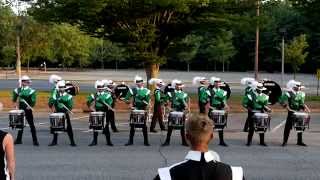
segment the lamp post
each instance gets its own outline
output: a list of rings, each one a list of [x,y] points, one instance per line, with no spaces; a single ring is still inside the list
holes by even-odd
[[[284,85],[284,65],[285,57],[284,52],[285,46],[284,48],[285,44],[285,38],[286,30],[285,28],[281,28],[279,31],[282,37],[281,53],[281,83],[283,87]]]

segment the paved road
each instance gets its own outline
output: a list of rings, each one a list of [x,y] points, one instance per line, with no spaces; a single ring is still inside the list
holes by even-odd
[[[121,70],[117,71],[111,70],[94,70],[96,71],[90,70],[92,71],[78,72],[51,72],[43,73],[45,72],[30,73],[30,75],[33,80],[33,85],[36,89],[41,90],[49,90],[48,78],[50,74],[54,74],[53,73],[61,75],[64,79],[69,80],[73,80],[79,82],[80,90],[86,92],[91,91],[93,88],[94,81],[98,79],[112,79],[119,83],[124,81],[128,84],[132,84],[134,76],[138,74],[145,78],[145,72],[142,70]],[[159,76],[167,83],[176,78],[183,80],[186,84],[185,90],[190,93],[194,93],[198,90],[191,84],[193,77],[198,76],[202,76],[209,77],[213,76],[220,77],[231,85],[233,93],[239,94],[243,92],[244,87],[239,84],[241,77],[252,77],[254,73],[242,72],[228,72],[224,73],[220,72],[205,72],[201,71],[197,72],[193,71],[188,73],[184,71],[172,71],[162,70]],[[306,91],[309,94],[316,94],[316,90],[317,82],[315,75],[305,74],[298,74],[296,79],[302,81],[307,88]],[[6,77],[6,75],[2,72],[0,72],[0,87],[4,89],[11,89],[17,86],[16,75],[12,74]],[[281,84],[281,75],[276,73],[261,73],[260,76],[261,79],[271,79]],[[293,78],[292,74],[287,74],[283,77],[285,82]]]
[[[120,133],[112,134],[112,139],[115,146],[113,147],[106,146],[103,136],[99,135],[99,145],[96,147],[88,147],[87,145],[91,140],[91,132],[88,132],[86,114],[77,114],[73,115],[73,124],[76,140],[78,146],[74,148],[69,146],[69,142],[66,134],[59,135],[59,146],[55,147],[48,147],[47,145],[51,139],[48,129],[48,122],[46,113],[35,115],[40,143],[40,147],[33,147],[29,130],[26,129],[23,140],[25,144],[16,146],[17,166],[17,180],[58,180],[56,179],[77,180],[88,179],[103,180],[108,179],[113,180],[151,180],[156,173],[156,169],[179,161],[183,159],[188,149],[180,145],[180,139],[178,131],[175,133],[172,141],[171,146],[163,148],[159,146],[165,137],[165,132],[162,133],[150,134],[150,141],[152,146],[148,147],[143,146],[142,133],[137,131],[135,138],[135,145],[130,147],[122,146],[126,143],[128,136],[128,126],[125,119],[129,114],[117,114]],[[246,147],[245,144],[247,134],[241,131],[246,114],[230,114],[228,129],[226,131],[226,142],[230,145],[227,148],[218,146],[216,137],[209,147],[220,154],[222,161],[237,166],[243,166],[247,179],[254,180],[299,180],[303,179],[312,180],[320,180],[320,137],[320,114],[316,114],[312,115],[312,127],[304,134],[305,142],[310,146],[306,147],[299,147],[294,145],[296,141],[296,137],[292,131],[288,147],[280,147],[282,138],[284,114],[274,114],[271,126],[271,130],[267,135],[266,141],[269,147],[262,147],[258,145],[258,136],[254,135],[254,141],[252,147]],[[0,127],[7,130],[7,115],[3,111],[0,115]]]

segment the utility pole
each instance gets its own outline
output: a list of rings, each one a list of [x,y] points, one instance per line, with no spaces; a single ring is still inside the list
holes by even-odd
[[[254,67],[255,75],[255,79],[257,80],[259,79],[258,75],[259,67],[259,30],[260,32],[259,27],[259,18],[258,21],[256,25],[256,36],[255,53],[255,63]],[[256,16],[259,17],[260,15],[260,0],[257,0],[256,3]]]
[[[282,39],[281,48],[281,85],[284,86],[284,69],[285,53],[284,55],[285,51],[285,40],[286,28],[283,28],[279,29],[279,31],[281,35]]]

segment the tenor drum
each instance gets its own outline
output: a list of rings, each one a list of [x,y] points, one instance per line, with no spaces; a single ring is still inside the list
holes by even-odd
[[[226,112],[223,110],[212,110],[211,113],[211,119],[213,120],[214,124],[216,130],[223,130],[227,124]]]
[[[104,126],[105,113],[103,112],[90,112],[89,121],[89,129],[98,130],[103,130]]]
[[[130,120],[130,125],[134,125],[136,127],[144,127],[146,125],[147,119],[147,114],[145,110],[133,110],[131,111]]]
[[[184,112],[178,112],[174,111],[169,113],[168,122],[168,126],[173,128],[176,129],[180,129],[184,128],[185,122],[185,116]]]
[[[65,114],[63,113],[53,113],[49,115],[50,123],[50,127],[51,131],[56,132],[61,132],[65,131],[66,127],[66,121]]]
[[[12,110],[10,111],[9,112],[9,127],[11,127],[13,129],[23,129],[25,125],[24,111],[22,110]]]
[[[270,116],[266,113],[254,113],[253,118],[254,123],[254,127],[255,131],[259,133],[263,133],[266,132],[269,127],[270,123]]]
[[[305,130],[307,128],[309,128],[310,118],[309,114],[302,112],[295,112],[293,115],[294,118],[293,125],[296,130],[296,131],[301,132]]]

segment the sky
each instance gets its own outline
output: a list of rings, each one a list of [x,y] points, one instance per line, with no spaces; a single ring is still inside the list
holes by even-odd
[[[17,0],[0,0],[0,2],[4,3],[5,5],[9,5],[12,9],[15,14],[19,14],[19,12],[27,11],[25,10],[29,7],[31,6],[28,3]]]

